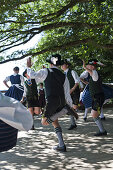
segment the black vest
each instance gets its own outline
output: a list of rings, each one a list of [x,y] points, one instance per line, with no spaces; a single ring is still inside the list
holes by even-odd
[[[89,84],[89,88],[90,94],[92,97],[96,94],[103,93],[102,85],[102,81],[100,76],[98,73],[98,80],[97,81],[93,81],[92,77],[90,75]]]
[[[59,70],[55,68],[50,68],[52,69],[46,69],[48,70],[48,74],[47,77],[44,82],[45,88],[46,97],[53,96],[59,96],[64,97],[64,87],[63,87],[65,79],[65,75]]]
[[[71,72],[73,70],[69,69],[67,73],[67,77],[68,79],[70,84],[70,88],[74,88],[73,87],[75,84],[75,82]],[[77,86],[75,90],[76,92],[80,92],[79,86]]]
[[[27,82],[29,81],[27,80],[25,81],[25,85],[27,90],[26,93],[26,97],[31,97],[32,98],[38,94],[37,87],[37,85],[35,79],[31,79],[32,84],[30,85],[29,86]]]

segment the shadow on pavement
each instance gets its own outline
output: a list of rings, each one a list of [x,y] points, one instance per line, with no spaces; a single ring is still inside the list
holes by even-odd
[[[57,139],[52,126],[47,127],[43,127],[40,122],[40,118],[35,115],[35,126],[36,130],[27,132],[19,132],[18,137],[18,141],[16,147],[6,152],[0,153],[0,170],[29,170],[33,169],[34,170],[47,170],[45,169],[54,170],[67,170],[65,169],[71,170],[73,169],[78,170],[82,170],[86,169],[90,170],[97,169],[113,169],[113,112],[113,108],[109,108],[108,110],[104,108],[104,112],[107,120],[103,122],[105,127],[108,132],[108,136],[104,137],[94,137],[93,135],[98,129],[93,121],[93,120],[89,113],[88,121],[86,122],[83,121],[83,110],[79,115],[79,120],[77,120],[77,129],[71,131],[67,130],[70,125],[70,120],[68,116],[64,117],[60,119],[60,124],[62,128],[63,132],[64,140],[66,144],[67,148],[67,153],[60,153],[52,150],[52,146],[57,145]]]

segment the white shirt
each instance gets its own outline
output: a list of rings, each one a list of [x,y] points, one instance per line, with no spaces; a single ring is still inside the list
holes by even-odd
[[[47,68],[42,69],[36,72],[34,72],[31,68],[27,68],[27,74],[31,77],[29,78],[34,79],[35,77],[36,83],[41,83],[42,82],[47,78],[48,72]],[[72,100],[70,94],[70,87],[69,82],[66,76],[65,80],[64,85],[63,84],[64,88],[65,99],[68,105],[69,104],[72,108]],[[58,68],[54,66],[55,67],[51,67],[53,68],[59,69]],[[51,72],[51,68],[49,69]]]
[[[76,85],[76,83],[80,84],[80,87],[83,88],[83,86],[82,82],[81,82],[79,77],[76,71],[72,70],[71,73],[73,78],[75,82]],[[64,71],[64,72],[66,75],[69,69],[67,69]]]
[[[88,72],[87,71],[83,71],[85,72],[81,73],[80,78],[84,79],[88,77]]]
[[[98,79],[98,74],[96,70],[92,70],[92,77],[93,81],[97,81]],[[80,76],[80,78],[84,79],[88,77],[88,71],[84,71]]]
[[[98,79],[98,74],[96,70],[92,70],[92,77],[93,81],[97,81]]]

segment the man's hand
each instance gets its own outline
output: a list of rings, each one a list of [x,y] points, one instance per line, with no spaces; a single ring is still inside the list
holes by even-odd
[[[27,60],[27,67],[31,68],[32,64],[30,56]]]
[[[48,119],[45,117],[44,118],[43,117],[41,121],[42,125],[47,126],[49,125],[49,122],[48,124],[46,120]]]

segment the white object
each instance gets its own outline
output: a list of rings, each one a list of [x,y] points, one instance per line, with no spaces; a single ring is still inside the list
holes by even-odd
[[[24,105],[18,101],[10,97],[8,97],[4,95],[1,92],[0,94],[0,119],[11,126],[19,130],[26,131],[30,130],[33,124],[33,121],[32,116],[25,106]]]

